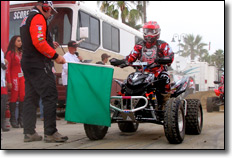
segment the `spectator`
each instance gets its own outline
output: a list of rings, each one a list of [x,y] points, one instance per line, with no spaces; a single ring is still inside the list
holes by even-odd
[[[5,73],[7,62],[5,58],[4,60],[4,54],[2,50],[1,51],[1,128],[3,132],[6,132],[10,130],[6,128],[5,123],[5,113],[6,109],[7,97],[7,90],[5,80]]]
[[[21,67],[20,60],[21,62],[22,55],[21,46],[22,48],[21,36],[17,35],[11,38],[6,54],[6,59],[8,62],[8,67],[6,72],[7,86],[10,91],[11,89],[11,94],[9,106],[10,106],[10,115],[11,113],[10,122],[12,127],[15,128],[19,128],[19,124],[23,129],[23,105],[25,93],[25,81]],[[19,103],[18,108],[19,106],[19,111],[18,122],[16,121],[16,117],[15,113],[16,109],[16,103],[18,100],[19,97]]]
[[[101,56],[102,61],[95,62],[97,63],[95,64],[100,64],[105,65],[108,61],[109,56],[110,57],[112,56],[110,56],[105,53],[104,52]]]
[[[70,51],[66,52],[66,53],[63,57],[65,58],[66,62],[70,62],[78,63],[82,61],[82,58],[77,51],[78,43],[77,45],[76,41],[70,41],[68,44],[68,50]],[[66,94],[67,92],[67,82],[68,68],[68,64],[66,63],[64,65],[63,63],[62,76],[62,82],[63,84],[66,88]],[[69,121],[66,123],[70,124],[74,124],[76,123],[72,122]]]
[[[68,140],[68,137],[61,135],[58,131],[56,127],[56,104],[58,100],[58,96],[57,92],[55,79],[54,75],[52,71],[53,64],[52,59],[58,64],[64,64],[65,60],[62,56],[58,55],[54,49],[58,46],[58,43],[54,43],[50,34],[48,30],[47,21],[56,10],[53,7],[52,1],[38,1],[33,9],[29,13],[29,14],[22,22],[20,28],[20,32],[22,39],[23,56],[22,57],[21,63],[25,78],[25,92],[26,92],[24,104],[24,138],[24,142],[38,141],[42,140],[42,136],[37,133],[35,129],[36,127],[36,113],[39,102],[41,96],[44,110],[44,142],[64,142]]]
[[[66,62],[72,62],[78,63],[82,61],[82,57],[78,55],[80,54],[77,51],[76,53],[78,45],[75,41],[70,41],[68,44],[68,53],[67,51],[63,57],[65,58]],[[67,86],[67,80],[68,68],[68,64],[66,63],[64,65],[63,63],[62,76],[62,82],[64,86]]]

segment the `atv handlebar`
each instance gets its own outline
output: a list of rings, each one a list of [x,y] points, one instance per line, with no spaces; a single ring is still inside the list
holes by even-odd
[[[162,57],[164,58],[159,58],[155,59],[155,62],[159,64],[168,64],[172,62],[172,59],[169,57]]]
[[[116,66],[120,66],[118,67],[123,68],[129,66],[136,67],[134,68],[142,67],[143,69],[144,70],[148,68],[153,69],[151,68],[160,67],[160,64],[168,64],[172,62],[172,59],[169,57],[162,57],[164,58],[159,58],[155,59],[155,62],[150,64],[149,64],[146,62],[139,62],[136,66],[135,61],[133,64],[129,64],[128,61],[123,59],[121,60],[114,58],[113,58],[110,60],[109,60],[111,64],[111,65]]]

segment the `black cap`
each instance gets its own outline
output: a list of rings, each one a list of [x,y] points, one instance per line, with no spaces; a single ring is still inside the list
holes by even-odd
[[[78,47],[78,43],[77,45],[76,41],[71,41],[68,43],[68,47],[72,47],[77,48]]]

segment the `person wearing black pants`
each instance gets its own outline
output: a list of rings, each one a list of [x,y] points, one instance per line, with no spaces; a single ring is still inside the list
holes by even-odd
[[[29,134],[33,134],[35,133],[36,115],[37,107],[39,103],[40,95],[42,99],[42,100],[44,115],[44,130],[45,135],[51,135],[56,132],[57,132],[56,125],[56,104],[58,100],[58,96],[53,72],[51,71],[51,67],[48,66],[44,69],[39,69],[35,70],[35,69],[28,68],[22,64],[25,78],[27,78],[26,83],[25,81],[26,92],[24,104],[24,132]]]
[[[36,127],[36,110],[39,104],[40,97],[42,98],[42,102],[44,107],[44,142],[64,142],[68,140],[68,137],[62,135],[57,131],[56,124],[56,104],[58,101],[58,96],[55,79],[52,70],[52,66],[53,60],[58,64],[64,64],[66,61],[62,56],[57,54],[55,50],[59,45],[57,42],[53,42],[50,32],[48,30],[48,26],[47,21],[51,16],[56,11],[53,6],[52,1],[38,1],[35,7],[31,10],[29,14],[22,22],[20,28],[20,33],[22,41],[22,45],[23,53],[21,63],[25,79],[25,95],[23,111],[24,135],[24,142],[38,141],[42,140],[42,136],[37,133],[35,129]]]

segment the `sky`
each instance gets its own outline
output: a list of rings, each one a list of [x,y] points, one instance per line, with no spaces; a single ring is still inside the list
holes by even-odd
[[[224,50],[224,1],[149,1],[149,4],[147,8],[147,21],[157,21],[161,28],[161,34],[160,39],[168,42],[175,53],[179,50],[178,43],[178,38],[181,39],[181,43],[183,40],[182,35],[192,34],[196,37],[198,35],[202,36],[202,42],[207,44],[211,43],[210,46],[210,51],[208,46],[206,46],[205,49],[209,49],[209,54],[213,54],[216,50],[220,49]],[[94,9],[98,9],[99,8],[96,1],[83,1],[87,6]],[[174,34],[178,35],[174,37],[176,42],[171,42]],[[16,2],[11,1],[11,4]]]
[[[224,1],[149,1],[149,4],[147,8],[147,21],[157,21],[161,28],[161,34],[160,39],[165,41],[169,43],[173,50],[175,52],[179,50],[178,43],[178,38],[184,37],[180,35],[192,34],[195,36],[199,35],[202,36],[202,42],[207,44],[211,43],[209,53],[212,54],[217,50],[220,49],[224,50]],[[85,2],[88,6],[93,8],[97,8],[96,2]],[[174,34],[178,34],[178,37],[175,37],[175,42],[171,42]],[[208,45],[205,49],[209,49]],[[180,39],[183,41],[183,38]]]

